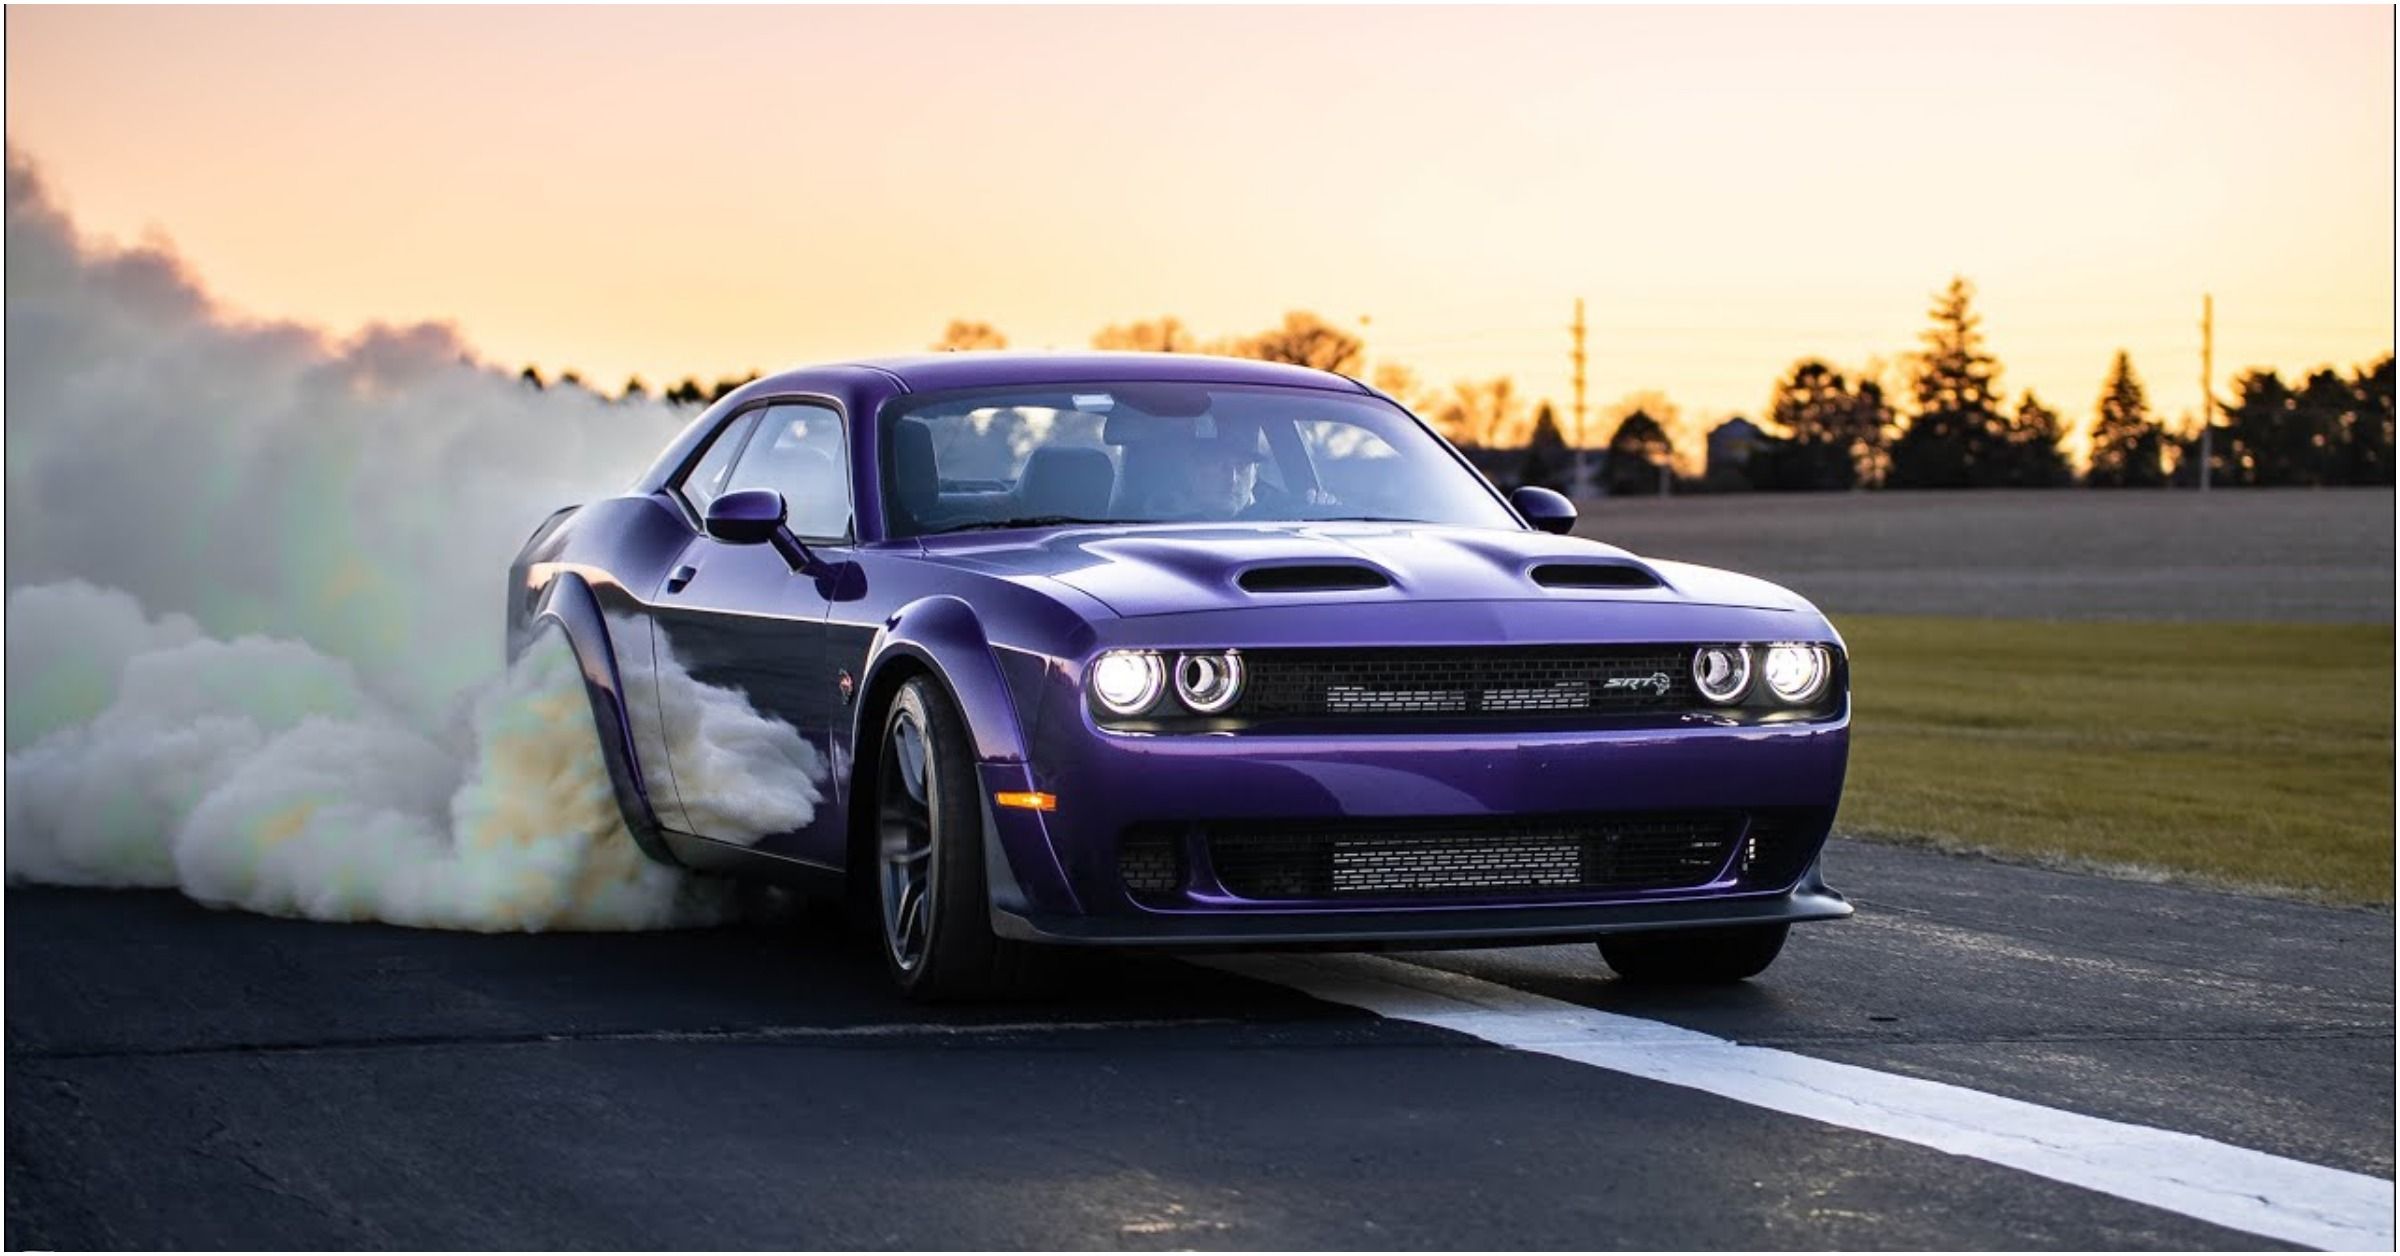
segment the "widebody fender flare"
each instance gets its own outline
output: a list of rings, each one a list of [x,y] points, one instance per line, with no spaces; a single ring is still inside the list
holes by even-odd
[[[962,597],[941,593],[909,602],[886,619],[869,645],[852,718],[851,744],[860,763],[870,763],[882,730],[871,723],[905,673],[922,668],[948,688],[968,728],[982,783],[987,882],[995,914],[1012,914],[1035,908],[1075,909],[1075,897],[1036,812],[994,813],[991,790],[1028,788],[1026,739],[1014,696],[979,616]],[[866,805],[853,793],[853,807]]]
[[[545,585],[528,618],[524,640],[528,643],[547,625],[555,625],[563,634],[579,665],[593,718],[594,728],[618,807],[637,846],[651,859],[671,866],[678,863],[668,846],[644,785],[639,754],[632,734],[626,689],[598,598],[580,574],[562,571]]]
[[[860,690],[867,695],[885,696],[895,662],[905,659],[932,670],[948,685],[973,738],[975,759],[984,764],[1026,761],[1025,739],[1012,696],[980,619],[963,598],[942,593],[912,601],[889,616],[869,644]],[[861,702],[853,710],[852,745],[869,746],[879,731],[863,724],[878,703]]]

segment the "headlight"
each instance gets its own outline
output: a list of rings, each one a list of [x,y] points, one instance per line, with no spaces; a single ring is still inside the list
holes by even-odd
[[[1767,647],[1762,670],[1769,688],[1782,701],[1795,705],[1807,702],[1821,693],[1832,671],[1825,648],[1817,645],[1786,643]]]
[[[1737,702],[1748,689],[1751,677],[1751,656],[1747,645],[1704,646],[1695,653],[1693,668],[1694,681],[1700,693],[1711,702],[1725,705]]]
[[[1230,707],[1240,696],[1243,679],[1243,666],[1238,652],[1227,651],[1220,654],[1185,654],[1178,660],[1174,678],[1178,697],[1195,713],[1216,714]]]
[[[1156,703],[1164,688],[1164,666],[1158,654],[1145,651],[1117,650],[1104,653],[1096,661],[1091,672],[1091,690],[1103,708],[1117,715],[1130,716],[1142,713]]]

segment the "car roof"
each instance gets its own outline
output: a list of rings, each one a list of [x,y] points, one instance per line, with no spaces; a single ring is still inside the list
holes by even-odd
[[[1096,351],[1055,352],[974,350],[859,359],[837,365],[874,369],[897,379],[908,392],[926,392],[968,388],[1132,380],[1171,382],[1281,385],[1356,392],[1371,391],[1343,375],[1289,364],[1197,354]],[[795,384],[821,366],[783,373],[760,383],[769,389],[787,378]]]

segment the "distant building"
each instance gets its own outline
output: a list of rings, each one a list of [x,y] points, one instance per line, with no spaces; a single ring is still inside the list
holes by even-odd
[[[1711,429],[1706,436],[1706,478],[1712,481],[1740,477],[1744,472],[1753,453],[1770,439],[1763,429],[1743,417],[1735,416]]]

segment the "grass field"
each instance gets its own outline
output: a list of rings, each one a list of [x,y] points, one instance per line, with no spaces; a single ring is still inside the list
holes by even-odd
[[[2115,865],[2338,902],[2391,903],[2394,850],[2394,641],[2392,625],[2067,622],[1836,614],[1852,653],[1855,724],[1851,776],[1837,831],[2066,864]]]

